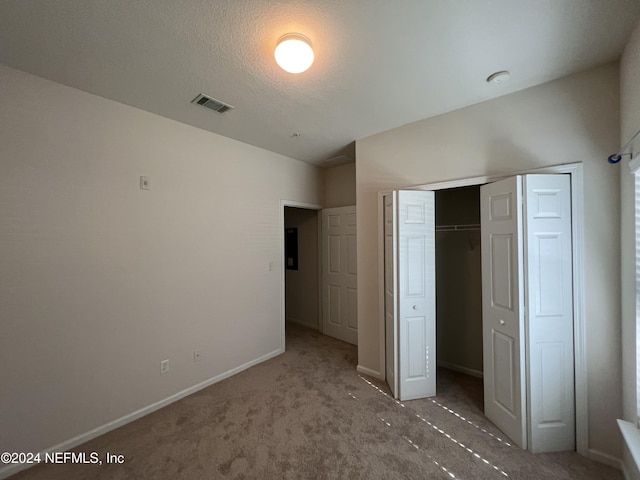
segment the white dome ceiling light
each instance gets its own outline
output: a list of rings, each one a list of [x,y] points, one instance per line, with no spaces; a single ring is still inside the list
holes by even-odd
[[[293,33],[289,33],[279,38],[275,51],[275,57],[276,61],[281,68],[287,72],[296,74],[306,71],[312,64],[314,60],[314,53],[309,39],[301,34]]]

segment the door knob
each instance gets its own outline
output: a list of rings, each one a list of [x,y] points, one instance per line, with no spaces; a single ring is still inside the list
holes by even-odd
[[[499,320],[500,325],[505,325],[505,321],[502,319]]]
[[[417,305],[413,305],[412,309],[413,307],[413,310],[417,310]]]

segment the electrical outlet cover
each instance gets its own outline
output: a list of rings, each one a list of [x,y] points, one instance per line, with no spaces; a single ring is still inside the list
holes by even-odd
[[[145,190],[150,190],[150,178],[147,176],[140,176],[140,189]]]

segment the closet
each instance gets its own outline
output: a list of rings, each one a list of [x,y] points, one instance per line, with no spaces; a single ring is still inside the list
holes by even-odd
[[[436,308],[437,366],[443,367],[481,378],[483,369],[482,306],[482,281],[480,229],[480,185],[435,191],[436,216],[435,221]]]
[[[436,364],[483,378],[484,414],[519,446],[537,452],[575,449],[575,430],[573,316],[572,202],[570,176],[560,174],[527,174],[497,179],[482,186],[435,190],[403,190],[381,193],[380,214],[382,239],[381,298],[384,315],[386,379],[395,398],[406,400],[436,396]]]

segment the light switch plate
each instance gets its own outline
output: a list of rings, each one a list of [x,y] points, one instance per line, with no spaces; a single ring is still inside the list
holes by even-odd
[[[169,371],[169,359],[165,359],[160,362],[160,374],[163,375],[168,373]]]

